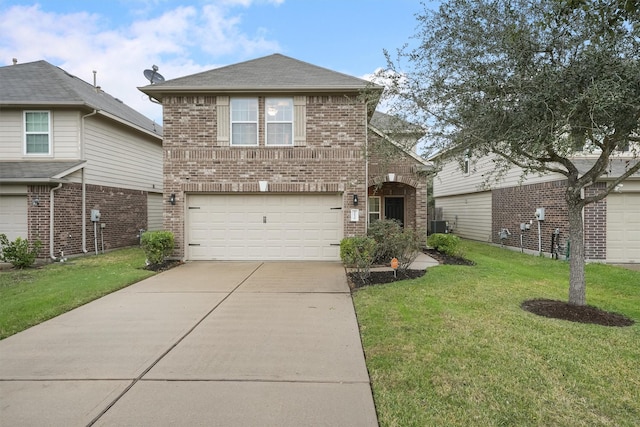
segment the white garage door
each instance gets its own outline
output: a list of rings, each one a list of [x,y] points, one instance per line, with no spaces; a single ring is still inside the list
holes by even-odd
[[[0,233],[5,233],[10,241],[14,240],[18,237],[27,238],[27,220],[28,216],[27,209],[27,197],[23,195],[21,196],[9,195],[0,196]]]
[[[281,194],[257,195],[189,195],[187,202],[187,260],[339,260],[339,244],[343,234],[342,196],[337,194],[323,195],[299,195]]]
[[[640,193],[626,193],[616,194],[614,193],[607,196],[607,262],[614,263],[636,263],[640,262]]]

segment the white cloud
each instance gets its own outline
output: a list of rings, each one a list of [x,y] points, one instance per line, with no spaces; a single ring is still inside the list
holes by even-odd
[[[166,79],[176,78],[217,67],[211,60],[218,55],[233,53],[242,56],[257,56],[279,50],[278,43],[268,39],[260,29],[256,34],[248,34],[241,28],[241,15],[234,14],[234,7],[249,7],[252,2],[241,0],[224,1],[198,8],[191,6],[177,7],[150,18],[139,18],[134,22],[109,29],[107,18],[100,15],[83,12],[64,14],[48,12],[38,5],[30,6],[14,6],[0,11],[0,65],[9,65],[14,57],[21,63],[43,59],[88,82],[93,83],[93,70],[97,70],[97,82],[104,90],[152,119],[161,122],[161,107],[149,101],[147,96],[135,88],[149,83],[143,76],[142,71],[156,64]],[[197,56],[206,53],[204,61]],[[278,4],[282,1],[278,0],[269,3]]]

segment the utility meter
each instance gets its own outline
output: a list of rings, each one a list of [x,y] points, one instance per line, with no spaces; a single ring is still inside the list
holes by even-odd
[[[95,209],[92,209],[91,212],[91,221],[94,222],[99,222],[100,220],[100,211]]]
[[[545,208],[537,208],[535,214],[536,219],[539,221],[544,221],[545,219]]]

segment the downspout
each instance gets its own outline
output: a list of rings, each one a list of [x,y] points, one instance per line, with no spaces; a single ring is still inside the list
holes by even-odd
[[[54,192],[62,187],[62,183],[59,183],[57,187],[51,188],[50,193],[50,201],[49,230],[49,239],[50,253],[50,257],[53,261],[57,261],[57,259],[54,255]]]
[[[85,173],[85,169],[83,166],[81,174],[81,184],[82,188],[81,195],[82,193],[81,200],[82,198],[81,207],[82,237],[82,252],[86,254],[88,251],[86,248],[86,190]],[[96,108],[92,113],[82,116],[81,121],[80,148],[80,154],[81,160],[85,161],[85,129],[84,122],[85,118],[95,115],[99,112]]]
[[[364,214],[365,220],[365,237],[369,227],[369,222],[368,189],[368,172],[369,168],[368,147],[368,136],[369,132],[368,123],[368,105],[369,101],[367,100],[365,103],[365,210]]]

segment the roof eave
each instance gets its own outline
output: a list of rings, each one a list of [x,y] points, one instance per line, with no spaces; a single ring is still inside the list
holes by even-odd
[[[295,93],[338,93],[351,92],[358,93],[367,90],[372,90],[378,92],[382,92],[384,88],[380,87],[352,86],[334,86],[299,86],[277,87],[227,88],[206,87],[198,86],[169,87],[167,86],[159,87],[149,87],[151,86],[138,87],[138,90],[154,98],[161,97],[166,94],[187,93],[216,94],[247,94],[264,93],[268,94]]]

